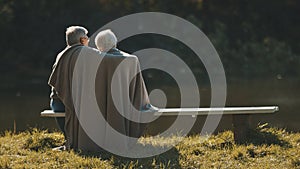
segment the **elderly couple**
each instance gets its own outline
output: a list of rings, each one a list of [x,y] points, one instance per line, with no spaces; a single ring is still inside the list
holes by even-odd
[[[151,106],[146,88],[142,77],[139,63],[137,57],[121,51],[116,48],[117,39],[113,32],[109,30],[105,30],[98,33],[95,39],[97,49],[88,47],[89,39],[87,35],[88,31],[84,27],[78,26],[72,26],[66,29],[66,40],[67,46],[63,51],[58,54],[51,73],[48,84],[53,88],[50,96],[51,100],[50,105],[54,112],[60,112],[65,111],[66,115],[65,118],[57,118],[57,123],[64,134],[66,139],[66,148],[70,149],[86,151],[95,151],[102,150],[101,147],[107,144],[111,146],[127,146],[126,140],[112,139],[110,128],[125,136],[137,138],[141,136],[146,127],[146,123],[140,123],[130,119],[139,119],[140,115],[132,112],[135,110],[149,110],[157,111],[155,107]],[[95,94],[97,105],[106,123],[99,121],[100,124],[93,123],[95,119],[90,105]],[[85,123],[96,124],[92,130],[86,130],[78,117],[85,119]],[[95,68],[94,63],[100,59],[101,61],[97,67],[96,75],[94,80],[90,80],[91,73]],[[90,138],[91,134],[103,133],[96,139]],[[88,85],[93,83],[95,88],[90,93],[86,92],[93,88]],[[84,61],[79,63],[78,61],[83,59]],[[130,104],[126,101],[129,100]],[[136,117],[128,118],[132,116]]]

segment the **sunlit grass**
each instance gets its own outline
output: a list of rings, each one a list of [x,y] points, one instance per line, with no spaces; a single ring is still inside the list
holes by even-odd
[[[162,137],[143,137],[138,141],[144,146],[150,145],[154,147],[163,147],[170,146],[179,140],[183,140],[173,148],[162,154],[152,157],[141,159],[130,159],[112,155],[108,153],[104,153],[99,156],[85,155],[72,151],[53,151],[52,148],[63,145],[64,141],[63,134],[56,132],[49,132],[44,130],[32,129],[28,131],[15,134],[8,132],[2,133],[0,140],[0,168],[101,168],[300,168],[300,133],[293,133],[287,132],[283,129],[269,128],[265,126],[260,126],[255,130],[253,130],[252,137],[247,144],[241,145],[235,144],[233,140],[233,133],[230,131],[225,131],[207,138],[195,135],[184,137],[174,136],[166,138]]]

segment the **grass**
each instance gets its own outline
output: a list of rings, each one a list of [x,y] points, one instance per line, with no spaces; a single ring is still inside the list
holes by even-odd
[[[32,129],[28,131],[15,134],[8,132],[3,133],[0,138],[0,168],[300,168],[300,133],[294,133],[288,132],[283,129],[269,128],[263,125],[253,130],[248,144],[235,144],[233,140],[233,133],[230,131],[221,132],[206,139],[198,135],[189,136],[184,138],[178,138],[175,136],[169,138],[145,137],[140,139],[140,144],[152,144],[152,146],[163,146],[169,144],[177,139],[182,139],[183,141],[165,153],[150,158],[138,159],[130,159],[112,155],[108,153],[104,153],[99,156],[85,155],[72,151],[53,151],[52,148],[63,145],[64,143],[63,135],[58,132],[49,132],[44,130]]]

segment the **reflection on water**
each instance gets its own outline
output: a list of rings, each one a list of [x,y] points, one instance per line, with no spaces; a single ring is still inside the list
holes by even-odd
[[[48,128],[52,129],[56,127],[54,119],[40,118],[39,114],[41,110],[49,108],[49,89],[46,83],[45,85],[28,85],[20,87],[1,89],[0,117],[0,131],[7,130],[14,130],[14,120],[16,124],[16,130],[19,131],[25,130],[31,127]]]
[[[286,128],[289,130],[300,131],[300,91],[300,80],[275,80],[267,80],[239,81],[236,80],[228,81],[227,99],[226,106],[252,106],[277,105],[280,107],[280,111],[272,115],[256,115],[252,117],[253,126],[260,122],[263,123],[267,122],[273,126]],[[25,130],[31,127],[46,128],[51,130],[56,129],[56,125],[54,119],[50,118],[41,118],[39,114],[41,110],[49,108],[49,94],[50,90],[46,84],[41,85],[32,85],[10,88],[2,88],[1,91],[0,114],[0,131],[9,130],[14,130],[14,122],[15,120],[17,130],[20,131]],[[169,87],[164,87],[162,91],[166,91],[166,95],[160,94],[164,98],[168,98],[167,104],[163,98],[164,104],[168,107],[178,107],[180,102],[177,91]],[[149,128],[149,133],[155,133],[164,128],[166,129],[175,119],[175,117],[164,117],[152,122]],[[205,107],[209,106],[210,100],[210,85],[201,85],[199,89],[201,97],[201,106]],[[231,116],[223,116],[219,126],[219,130],[227,129],[231,128]],[[193,128],[193,132],[199,132],[204,122],[205,117],[198,117],[196,123]],[[156,105],[160,105],[159,99],[151,101]]]

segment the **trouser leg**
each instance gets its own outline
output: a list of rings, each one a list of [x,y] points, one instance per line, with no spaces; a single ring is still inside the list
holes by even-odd
[[[64,112],[65,110],[65,108],[63,104],[60,100],[55,99],[51,99],[50,104],[51,109],[55,112]],[[64,133],[65,136],[65,118],[63,117],[56,117],[55,119],[57,124],[58,124],[59,129]]]

